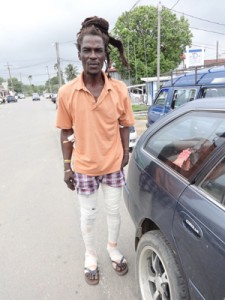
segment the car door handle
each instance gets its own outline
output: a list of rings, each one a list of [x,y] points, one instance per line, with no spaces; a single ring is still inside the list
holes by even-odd
[[[192,218],[185,213],[183,212],[182,214],[183,224],[186,229],[192,234],[198,238],[201,238],[203,235],[202,229],[200,227]]]

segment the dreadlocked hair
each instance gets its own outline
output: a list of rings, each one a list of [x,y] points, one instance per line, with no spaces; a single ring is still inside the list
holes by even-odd
[[[84,36],[89,34],[92,35],[96,35],[102,37],[103,40],[105,45],[106,59],[106,69],[105,71],[107,72],[111,65],[110,56],[110,46],[116,47],[118,49],[120,57],[122,64],[128,68],[129,68],[129,64],[126,58],[125,58],[123,45],[121,41],[110,36],[108,32],[109,26],[109,24],[105,19],[94,16],[95,17],[90,17],[85,19],[82,23],[82,26],[80,30],[77,35],[77,47],[79,52],[81,49],[81,44]]]

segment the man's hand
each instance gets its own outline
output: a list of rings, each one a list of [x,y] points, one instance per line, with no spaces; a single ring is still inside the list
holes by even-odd
[[[123,168],[128,164],[129,160],[129,153],[125,153],[123,157],[121,165],[121,170]]]
[[[75,185],[74,175],[73,171],[71,169],[66,171],[65,170],[64,177],[64,181],[67,185],[68,188],[72,190],[75,190],[76,184]]]

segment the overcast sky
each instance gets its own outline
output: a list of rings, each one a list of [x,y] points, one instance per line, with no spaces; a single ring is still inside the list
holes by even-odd
[[[139,5],[150,5],[157,6],[159,1],[155,0],[115,0],[111,1],[101,0],[13,0],[9,1],[1,1],[0,8],[1,13],[0,22],[0,77],[7,79],[9,75],[7,64],[10,65],[11,75],[23,81],[23,83],[28,83],[28,76],[32,74],[33,84],[44,84],[48,79],[47,69],[51,76],[55,76],[54,64],[56,63],[56,52],[54,43],[58,41],[62,69],[70,63],[80,67],[80,63],[78,60],[76,47],[74,45],[76,34],[79,30],[82,22],[85,18],[95,15],[107,19],[110,24],[110,30],[114,27],[118,17],[124,12],[130,10],[135,4]],[[219,57],[225,57],[225,0],[219,0],[209,1],[205,0],[161,0],[162,5],[173,10],[179,17],[183,14],[189,21],[193,36],[193,47],[205,46],[205,54],[206,58],[216,58],[216,45],[218,40],[219,48]]]

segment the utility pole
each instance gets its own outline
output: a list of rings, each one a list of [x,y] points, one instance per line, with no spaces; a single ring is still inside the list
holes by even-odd
[[[7,66],[9,74],[10,81],[11,83],[12,90],[14,93],[14,88],[11,74],[10,66],[8,62],[7,61]]]
[[[62,78],[61,73],[60,60],[59,51],[59,47],[58,42],[55,42],[56,53],[57,59],[57,67],[58,71],[59,87],[63,86],[62,85]]]
[[[50,81],[50,76],[48,66],[46,66],[48,76],[48,80],[49,90],[52,95],[52,89]]]
[[[161,2],[159,2],[158,7],[158,25],[157,42],[157,91],[159,91],[160,87],[160,43],[161,45],[160,38],[161,33],[160,35],[161,28],[160,30],[161,23],[160,25],[161,21]]]
[[[217,40],[216,49],[216,60],[218,66],[219,58],[219,43]]]
[[[23,88],[22,77],[21,73],[19,73],[20,77],[21,87],[21,91],[23,94]]]

